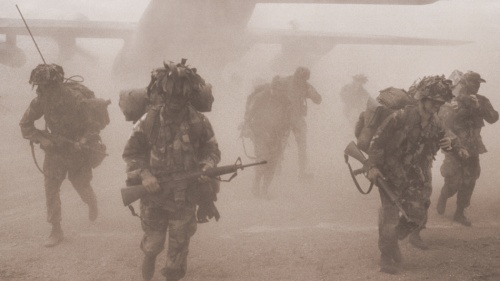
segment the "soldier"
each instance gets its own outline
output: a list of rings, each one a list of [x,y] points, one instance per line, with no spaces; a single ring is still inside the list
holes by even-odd
[[[60,243],[63,239],[60,193],[60,187],[66,175],[81,198],[89,207],[88,215],[91,222],[97,219],[98,213],[96,196],[90,183],[92,178],[92,164],[88,151],[82,148],[95,141],[100,141],[99,135],[99,126],[95,124],[93,118],[85,112],[86,100],[94,94],[86,88],[89,93],[86,97],[82,92],[68,90],[67,83],[63,83],[64,77],[64,72],[61,66],[54,64],[39,64],[31,73],[29,84],[38,86],[36,90],[37,96],[33,100],[20,121],[21,132],[24,138],[36,143],[40,143],[41,148],[45,151],[43,169],[47,211],[47,221],[52,224],[52,229],[49,237],[45,244],[46,247],[53,247]],[[46,130],[40,130],[35,127],[34,122],[43,116],[45,120]]]
[[[429,195],[431,187],[430,170],[435,154],[440,148],[456,150],[460,149],[461,153],[465,153],[456,142],[456,138],[449,136],[445,136],[445,132],[437,113],[442,105],[452,99],[451,82],[442,76],[425,77],[410,90],[417,101],[416,105],[409,105],[391,114],[381,125],[374,136],[369,151],[369,169],[368,178],[375,183],[379,177],[389,182],[392,190],[401,200],[403,208],[413,224],[424,226],[427,219],[427,209],[430,204]],[[399,218],[399,209],[389,198],[387,194],[379,189],[382,204],[379,217],[379,248],[381,252],[380,271],[392,274],[397,273],[397,264],[401,262],[402,258],[397,239],[403,239],[415,229],[404,217]]]
[[[464,211],[469,205],[476,181],[479,177],[480,171],[479,155],[487,152],[482,140],[480,133],[485,121],[491,124],[496,122],[499,118],[499,114],[493,107],[488,98],[478,94],[480,83],[486,82],[477,72],[470,71],[462,75],[457,86],[459,92],[455,100],[456,105],[446,117],[446,125],[460,140],[467,150],[469,154],[469,158],[461,158],[455,153],[451,152],[445,153],[445,159],[441,167],[441,173],[445,180],[437,205],[437,212],[444,215],[447,199],[457,194],[456,209],[453,220],[465,226],[472,226],[471,221],[464,215]]]
[[[196,69],[187,67],[184,60],[179,64],[169,64],[155,71],[150,85],[163,102],[152,107],[136,124],[123,152],[123,158],[127,164],[128,183],[141,183],[149,194],[142,198],[140,203],[142,226],[144,233],[140,246],[145,255],[142,266],[142,275],[144,280],[151,280],[154,274],[156,257],[163,250],[168,229],[168,247],[166,264],[162,271],[168,281],[179,281],[186,274],[188,248],[190,239],[197,229],[197,222],[204,222],[215,216],[218,220],[218,214],[213,204],[217,186],[212,185],[205,176],[201,177],[195,182],[166,183],[165,179],[173,176],[215,167],[220,160],[220,153],[213,129],[208,119],[190,104],[190,97],[203,90],[206,82],[196,73]],[[196,212],[196,205],[200,206]]]
[[[256,197],[269,199],[268,189],[274,177],[277,168],[281,162],[285,145],[289,134],[289,122],[287,112],[289,101],[287,93],[281,81],[277,75],[271,83],[257,86],[254,91],[247,99],[245,118],[242,128],[242,137],[249,137],[252,141],[254,145],[254,151],[258,161],[267,160],[267,165],[256,167],[253,185],[252,192]]]
[[[363,85],[368,81],[367,77],[363,74],[358,74],[352,77],[353,80],[351,84],[346,85],[341,89],[340,94],[343,105],[343,111],[344,115],[352,125],[356,124],[356,123],[359,118],[360,113],[364,111],[367,104],[368,100],[374,101],[366,90]]]
[[[307,113],[307,99],[311,99],[316,104],[320,104],[322,100],[321,96],[312,85],[307,82],[310,77],[310,70],[305,67],[298,67],[293,76],[285,77],[284,79],[287,86],[290,103],[289,110],[289,114],[291,130],[293,132],[298,148],[299,174],[299,179],[304,180],[312,179],[313,175],[307,171],[308,162],[307,155],[307,127],[305,117]]]

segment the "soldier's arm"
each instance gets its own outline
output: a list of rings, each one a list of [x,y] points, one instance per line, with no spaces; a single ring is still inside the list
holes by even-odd
[[[30,104],[30,105],[25,112],[19,124],[21,129],[21,131],[23,138],[38,142],[42,136],[40,130],[36,129],[34,122],[39,119],[43,116],[43,110],[40,99],[39,97],[35,97]]]
[[[202,136],[200,141],[199,162],[200,166],[204,166],[208,168],[214,167],[220,162],[221,154],[220,150],[219,150],[217,141],[212,127],[208,119],[204,115],[202,119],[203,125],[203,131]]]
[[[123,152],[122,157],[126,163],[126,168],[127,174],[129,179],[134,179],[141,178],[141,174],[150,172],[149,169],[149,157],[150,147],[145,134],[142,128],[144,117],[136,123],[133,130],[132,134],[127,142]]]
[[[498,121],[499,117],[499,113],[494,109],[491,103],[488,98],[485,97],[480,95],[477,95],[477,96],[479,100],[480,107],[479,108],[481,114],[484,120],[491,124],[492,124]]]
[[[315,104],[319,104],[322,102],[322,98],[321,96],[317,91],[312,85],[308,84],[308,88],[307,90],[306,97],[311,99]]]

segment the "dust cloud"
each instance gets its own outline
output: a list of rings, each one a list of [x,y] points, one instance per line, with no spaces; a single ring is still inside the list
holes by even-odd
[[[345,28],[347,33],[369,33],[436,38],[447,38],[474,42],[457,46],[394,46],[338,45],[311,68],[311,83],[324,98],[320,106],[309,102],[307,118],[309,166],[315,177],[310,183],[298,182],[297,148],[293,136],[289,138],[281,171],[271,186],[271,200],[255,200],[250,191],[253,174],[252,168],[244,169],[231,183],[222,183],[217,204],[222,216],[221,221],[199,226],[191,247],[190,262],[194,271],[217,280],[237,276],[232,280],[257,280],[245,275],[246,260],[236,259],[241,250],[255,256],[260,247],[248,245],[244,238],[257,233],[270,233],[273,238],[263,238],[255,243],[282,245],[284,250],[291,246],[273,236],[279,233],[330,231],[323,238],[335,237],[337,243],[349,243],[348,249],[357,246],[352,234],[361,236],[360,241],[368,240],[368,254],[359,253],[374,271],[377,254],[376,245],[378,197],[377,190],[365,196],[356,191],[344,162],[343,149],[353,138],[353,129],[342,115],[339,93],[342,86],[350,82],[353,75],[363,73],[370,79],[364,87],[376,98],[378,91],[391,86],[408,89],[413,81],[426,75],[449,75],[454,69],[478,71],[486,80],[479,92],[489,98],[496,109],[500,109],[500,83],[498,26],[489,25],[488,20],[500,14],[500,8],[494,1],[478,1],[477,11],[484,13],[475,15],[463,12],[475,1],[456,1],[462,4],[455,6],[446,0],[426,7],[338,7],[291,5],[285,10],[279,5],[258,5],[249,26],[280,28],[294,18],[302,22],[304,29],[338,32]],[[90,240],[100,246],[96,251],[78,255],[80,259],[94,259],[91,254],[99,255],[99,250],[109,252],[100,259],[118,268],[102,273],[109,278],[91,280],[135,280],[129,276],[118,279],[120,267],[127,267],[128,274],[137,274],[141,256],[138,246],[142,232],[139,223],[121,203],[119,188],[125,184],[125,166],[121,154],[133,124],[126,122],[118,106],[119,90],[148,86],[151,68],[162,66],[162,59],[145,70],[128,69],[127,76],[112,76],[116,56],[122,48],[121,40],[78,40],[78,45],[96,54],[98,59],[92,62],[78,56],[59,62],[57,44],[47,38],[36,38],[47,61],[63,64],[66,76],[82,75],[86,84],[99,98],[111,99],[110,113],[111,123],[101,134],[110,154],[94,172],[93,186],[98,197],[100,217],[94,226],[87,225],[85,214],[86,208],[68,182],[64,181],[61,191],[63,206],[63,228],[67,228],[70,242],[82,247],[77,240]],[[13,70],[0,64],[0,121],[2,125],[0,171],[0,215],[4,218],[0,224],[0,237],[8,237],[5,247],[11,258],[22,263],[27,261],[12,248],[16,235],[24,236],[32,250],[24,249],[18,252],[40,256],[41,241],[50,230],[45,220],[43,177],[35,167],[27,140],[22,139],[18,122],[35,94],[28,82],[30,72],[41,60],[28,37],[21,37],[17,43],[27,54],[27,65]],[[222,68],[217,58],[201,59],[212,56],[212,50],[203,49],[192,58],[181,53],[163,59],[177,62],[184,56],[212,86],[215,99],[212,112],[206,114],[213,125],[222,155],[221,165],[230,165],[240,156],[245,164],[254,161],[245,155],[238,127],[243,120],[246,98],[257,80],[270,81],[274,75],[290,76],[294,69],[278,72],[271,67],[272,60],[281,52],[278,45],[254,44]],[[483,139],[489,152],[481,157],[482,171],[470,208],[470,217],[484,227],[498,222],[494,214],[499,212],[500,194],[495,183],[500,182],[500,174],[496,171],[500,149],[496,144],[500,135],[496,124],[483,128]],[[138,21],[148,1],[138,1],[137,7],[115,8],[125,6],[118,1],[84,1],[101,3],[94,8],[79,1],[53,1],[45,1],[53,10],[77,8],[91,20],[113,20]],[[222,276],[195,264],[209,264],[210,258],[225,263],[224,259],[235,259],[236,267]],[[52,265],[63,280],[87,280],[78,272],[92,273],[80,266],[67,272]],[[438,154],[434,167],[434,192],[432,198],[435,203],[443,181],[438,171],[443,157]],[[293,270],[294,265],[283,264],[284,270],[298,274],[285,280],[330,280],[301,275]],[[225,250],[223,258],[207,244],[211,242],[222,248],[236,240],[240,244],[233,249]],[[298,238],[289,242],[301,245],[317,245],[318,241],[308,240]],[[36,14],[35,1],[18,1],[28,6],[32,15]],[[111,261],[117,253],[130,254],[125,260]],[[443,220],[435,222],[437,215],[432,214],[429,225],[439,227]],[[248,155],[253,156],[252,145],[247,138],[245,144]],[[426,15],[422,28],[418,28],[419,13]],[[42,150],[35,148],[39,164],[43,159]],[[49,260],[65,263],[49,253]],[[51,271],[51,265],[43,265],[46,274]],[[316,260],[314,253],[301,253]],[[333,254],[322,251],[323,259]],[[365,188],[369,182],[360,179]],[[45,280],[57,280],[47,275]],[[369,18],[380,25],[370,24]],[[110,236],[115,242],[105,241]],[[36,124],[42,129],[43,121]],[[434,213],[434,202],[430,212]]]

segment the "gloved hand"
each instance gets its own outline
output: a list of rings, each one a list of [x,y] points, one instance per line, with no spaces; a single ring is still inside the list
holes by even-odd
[[[45,150],[46,149],[50,149],[54,147],[55,146],[53,142],[49,139],[45,137],[40,137],[39,141],[41,148]]]
[[[447,137],[443,137],[439,142],[439,144],[440,148],[447,151],[452,149],[451,144],[452,146],[452,143],[451,138]]]
[[[198,177],[198,182],[203,183],[209,182],[210,180],[211,179],[207,176],[202,175]],[[205,165],[200,169],[203,171],[205,171],[210,168],[209,166]]]
[[[469,154],[467,150],[463,148],[458,151],[459,157],[461,157],[463,159],[468,159],[470,155]]]
[[[154,193],[160,190],[160,187],[158,182],[155,176],[152,175],[148,170],[144,170],[141,174],[142,182],[143,187],[150,193]]]
[[[368,172],[367,177],[370,181],[376,183],[377,179],[380,178],[385,179],[379,169],[375,167],[372,167]]]
[[[209,219],[215,218],[216,221],[218,221],[220,217],[220,215],[213,201],[208,201],[210,202],[204,202],[198,207],[197,214],[197,222],[200,223],[204,223],[209,222]]]
[[[74,148],[77,150],[81,150],[83,146],[87,143],[87,139],[84,137],[82,137],[79,141],[74,143]]]

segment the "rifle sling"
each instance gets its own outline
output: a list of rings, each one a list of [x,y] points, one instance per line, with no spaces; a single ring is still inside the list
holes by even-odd
[[[34,148],[34,144],[33,141],[30,141],[31,150],[32,154],[32,157],[37,168],[40,172],[46,176],[48,176],[48,175],[44,173],[44,172],[40,167],[37,161]]]
[[[360,193],[365,195],[370,193],[373,188],[373,182],[371,182],[369,187],[367,191],[365,192],[360,186],[358,182],[351,166],[349,162],[347,161],[345,162],[347,163],[350,173],[355,185]]]

